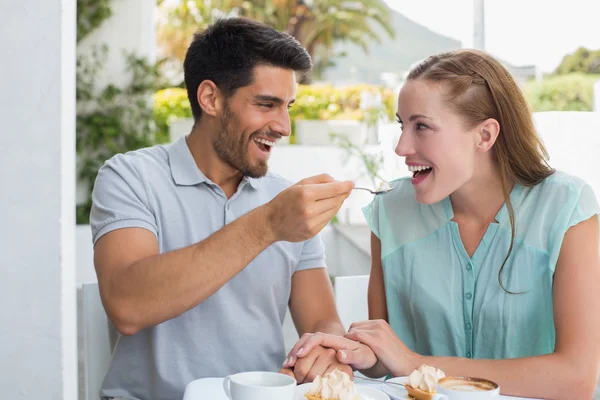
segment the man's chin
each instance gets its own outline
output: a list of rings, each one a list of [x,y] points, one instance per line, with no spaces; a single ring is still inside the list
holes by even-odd
[[[245,176],[256,179],[264,177],[267,173],[268,171],[268,167],[265,163],[264,165],[256,166],[252,168],[248,168],[244,173]]]

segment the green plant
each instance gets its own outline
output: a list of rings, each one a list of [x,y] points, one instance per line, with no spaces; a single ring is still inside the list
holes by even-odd
[[[168,88],[157,91],[154,96],[154,103],[153,108],[154,118],[156,125],[158,141],[168,141],[169,135],[169,124],[171,119],[176,118],[192,118],[192,113],[186,90],[181,88]]]
[[[99,169],[107,159],[118,153],[122,153],[155,144],[157,139],[152,107],[150,103],[158,80],[158,74],[155,67],[149,64],[145,59],[139,58],[132,54],[126,54],[127,62],[127,72],[131,78],[127,85],[120,87],[110,84],[101,89],[96,88],[96,77],[106,61],[107,47],[96,48],[90,56],[79,56],[77,63],[77,120],[76,145],[78,160],[78,176],[79,182],[91,188]],[[77,207],[77,224],[88,224],[91,205],[91,191],[88,190],[85,203]]]
[[[110,0],[77,0],[77,42],[79,42],[89,35],[93,31],[103,24],[102,23],[112,16],[112,10],[110,6]]]
[[[393,120],[396,110],[396,96],[391,90],[380,86],[362,84],[339,88],[331,85],[299,85],[296,96],[296,101],[290,111],[290,118],[294,121],[298,119],[319,120],[345,119],[365,121],[372,118]],[[361,94],[370,93],[381,98],[382,108],[377,110],[375,115],[372,108],[361,108]]]
[[[158,48],[161,54],[180,65],[194,32],[204,29],[218,17],[233,15],[245,17],[268,24],[278,30],[286,32],[295,37],[307,50],[317,68],[321,69],[331,64],[330,60],[334,52],[334,45],[339,42],[348,42],[356,44],[367,51],[371,43],[380,41],[383,34],[393,38],[395,34],[388,7],[384,0],[308,0],[304,1],[294,0],[210,0],[190,0],[188,1],[159,1],[157,9],[159,20],[157,27]],[[310,73],[300,78],[304,82],[310,81]]]
[[[541,82],[531,81],[526,84],[523,91],[533,111],[591,111],[593,107],[593,84],[596,80],[600,79],[600,75],[587,75],[579,73],[546,77]]]
[[[554,73],[558,75],[570,74],[571,73],[600,74],[600,50],[590,50],[584,47],[579,47],[574,53],[565,55]]]

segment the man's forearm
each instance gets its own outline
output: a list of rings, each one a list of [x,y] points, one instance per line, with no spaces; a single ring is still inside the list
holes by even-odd
[[[260,207],[234,221],[204,240],[190,246],[140,260],[111,277],[109,288],[104,300],[110,310],[116,326],[123,334],[134,334],[144,328],[155,325],[178,316],[199,304],[218,290],[244,268],[261,252],[275,241],[268,229],[264,209]]]
[[[343,336],[346,332],[341,322],[336,318],[334,319],[330,319],[318,321],[315,325],[313,332],[319,332]]]

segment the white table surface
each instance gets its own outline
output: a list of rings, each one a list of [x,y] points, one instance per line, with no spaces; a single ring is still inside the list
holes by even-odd
[[[200,400],[204,399],[217,400],[228,400],[222,388],[223,378],[206,378],[193,381],[186,388],[184,395],[183,400]],[[358,377],[354,380],[358,386],[367,386],[378,390],[382,390],[381,386],[383,382],[377,382],[367,381]],[[498,399],[515,400],[533,400],[524,398],[501,395]]]

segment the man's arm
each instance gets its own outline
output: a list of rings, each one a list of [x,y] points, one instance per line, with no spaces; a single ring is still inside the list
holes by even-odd
[[[316,268],[295,272],[292,278],[292,287],[289,305],[291,315],[299,335],[305,337],[315,332],[321,332],[338,335],[345,335],[345,330],[337,313],[333,292],[326,268]],[[337,368],[352,376],[352,369],[336,360],[336,351],[319,346],[311,350],[310,354],[298,361],[288,358],[284,363],[282,372],[293,375],[299,383],[310,382],[315,379],[317,375],[323,375]],[[293,364],[293,371],[288,367],[289,363]]]
[[[199,304],[214,293],[246,266],[262,251],[273,242],[281,240],[296,242],[307,240],[317,234],[340,208],[352,188],[352,182],[335,182],[327,174],[306,179],[285,190],[268,203],[246,214],[199,243],[160,255],[156,238],[153,233],[141,228],[130,228],[118,229],[105,234],[96,243],[94,260],[99,283],[101,297],[108,316],[122,334],[131,335],[143,329],[176,317]]]
[[[291,315],[299,335],[301,336],[305,333],[321,332],[342,335],[346,332],[341,322],[337,313],[333,292],[330,281],[325,268],[314,268],[293,273],[292,284],[289,306]]]
[[[187,247],[159,255],[158,239],[150,231],[140,228],[129,228],[112,231],[98,240],[95,247],[94,258],[101,296],[107,314],[119,332],[125,335],[131,335],[146,327],[154,325],[175,317],[192,308],[213,294],[247,265],[274,240],[266,228],[266,218],[264,209],[258,209],[241,217],[203,241]]]

